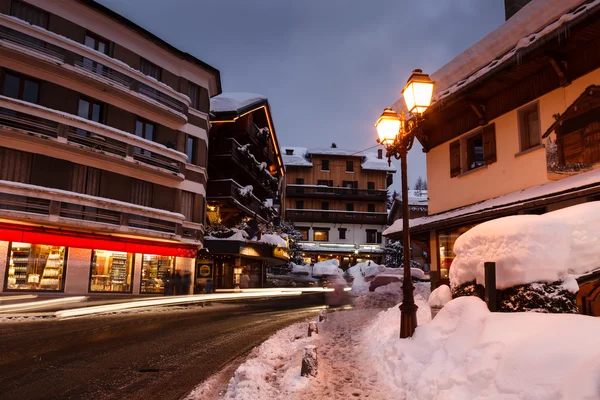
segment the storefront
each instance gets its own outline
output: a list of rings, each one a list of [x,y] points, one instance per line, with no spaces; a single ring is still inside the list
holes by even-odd
[[[112,236],[105,236],[13,225],[0,224],[0,275],[2,284],[0,291],[11,292],[62,292],[71,294],[102,293],[129,294],[164,293],[165,275],[171,275],[179,271],[180,275],[190,274],[193,278],[197,247],[169,242],[161,242]]]

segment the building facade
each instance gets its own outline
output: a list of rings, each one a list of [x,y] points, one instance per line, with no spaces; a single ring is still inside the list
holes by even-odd
[[[270,234],[262,236],[262,230],[266,229],[279,216],[273,204],[279,198],[282,181],[285,174],[269,103],[267,97],[249,93],[223,93],[211,99],[211,111],[212,121],[209,137],[210,146],[208,171],[209,175],[207,199],[208,203],[208,220],[212,233],[205,238],[206,253],[200,261],[205,267],[208,279],[211,275],[216,289],[229,289],[238,286],[263,287],[266,281],[266,268],[273,265],[281,265],[289,260],[287,243],[276,235]],[[198,276],[200,288],[204,278]]]
[[[283,203],[284,218],[293,223],[303,235],[302,248],[305,261],[311,263],[337,258],[343,269],[369,259],[379,263],[382,261],[382,234],[387,218],[386,204],[387,200],[387,188],[392,184],[392,175],[396,170],[383,159],[381,151],[376,154],[368,154],[334,148],[324,149],[310,149],[295,147],[282,147],[282,153],[286,167],[285,192]]]
[[[165,273],[195,274],[196,252],[201,247],[204,233],[209,98],[221,92],[219,70],[175,48],[128,20],[91,0],[0,0],[0,241],[0,290],[9,292],[34,291],[43,292],[137,294],[163,292]]]
[[[476,224],[498,217],[520,214],[540,214],[584,202],[600,200],[600,76],[600,2],[575,0],[561,1],[533,0],[523,7],[503,25],[431,76],[437,83],[433,106],[427,110],[419,139],[427,153],[427,170],[429,202],[429,216],[411,220],[411,238],[429,238],[433,285],[447,282],[449,269],[454,257],[453,248],[457,238]],[[579,301],[597,304],[594,312],[600,316],[600,290],[594,291],[594,280],[588,276],[585,281],[591,295],[580,295]],[[396,223],[385,232],[390,238],[401,238],[402,226]]]

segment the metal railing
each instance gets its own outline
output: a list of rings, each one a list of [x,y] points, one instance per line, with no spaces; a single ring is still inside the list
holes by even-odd
[[[28,133],[40,135],[48,137],[57,138],[58,135],[59,123],[42,118],[9,109],[4,107],[0,107],[0,126],[2,126],[14,129]]]
[[[0,211],[12,211],[37,214],[42,215],[50,215],[50,200],[4,193],[0,193]]]
[[[0,26],[0,41],[4,41],[33,51],[39,53],[44,57],[49,57],[60,63],[72,64],[77,69],[83,70],[87,73],[99,76],[112,83],[137,92],[143,96],[159,103],[178,113],[185,115],[187,112],[187,106],[182,102],[134,78],[101,63],[87,58],[79,54],[75,54],[68,50],[7,27],[5,26]]]
[[[262,201],[254,195],[244,196],[240,193],[241,186],[238,183],[231,179],[224,180],[215,180],[210,182],[207,189],[207,200],[211,200],[228,199],[235,200],[254,213],[266,219],[266,212],[262,205]]]
[[[387,213],[381,213],[350,212],[333,210],[310,210],[288,209],[285,213],[285,219],[295,222],[313,222],[317,221],[321,222],[342,223],[372,224],[379,225],[386,225]]]
[[[345,199],[386,202],[387,197],[387,190],[364,189],[340,187],[318,186],[310,185],[288,184],[286,190],[286,195],[291,198],[319,198],[326,199],[334,197],[341,200]]]
[[[95,150],[124,157],[127,155],[127,143],[126,143],[107,137],[93,133],[77,128],[69,127],[67,138],[69,142],[78,144],[89,148]]]

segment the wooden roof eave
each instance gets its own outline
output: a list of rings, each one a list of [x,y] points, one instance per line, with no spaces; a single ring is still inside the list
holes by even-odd
[[[589,97],[587,96],[592,96],[600,94],[600,86],[596,85],[592,85],[587,87],[584,91],[565,111],[565,112],[558,116],[555,121],[546,131],[542,136],[542,138],[546,138],[562,124],[565,120],[569,119],[571,114],[577,111],[577,106]]]

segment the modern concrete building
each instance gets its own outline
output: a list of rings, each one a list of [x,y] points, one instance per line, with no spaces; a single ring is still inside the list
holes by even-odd
[[[425,120],[417,137],[426,151],[429,206],[429,215],[410,220],[411,239],[429,240],[432,282],[434,286],[448,281],[448,272],[454,257],[454,243],[460,235],[478,223],[498,217],[519,214],[539,214],[600,198],[600,2],[576,0],[533,0],[524,6],[501,26],[432,75],[437,84],[432,105],[425,113]],[[586,288],[580,290],[578,299],[582,312],[600,315],[600,272],[584,277]],[[383,234],[394,239],[402,238],[402,224],[398,221]],[[400,100],[396,105],[399,110],[403,104]]]
[[[376,262],[381,262],[383,253],[382,234],[387,218],[386,206],[387,198],[387,189],[392,182],[392,174],[397,170],[383,159],[381,150],[376,154],[366,153],[335,148],[321,149],[311,149],[283,146],[282,154],[286,168],[285,193],[282,203],[284,219],[294,223],[304,237],[301,244],[304,252],[305,262],[312,263],[335,258],[339,260],[341,267],[345,269],[352,265],[370,259]]]
[[[64,292],[72,294],[95,293],[137,294],[163,292],[164,275],[178,270],[194,275],[196,255],[204,236],[209,98],[221,92],[219,70],[177,49],[125,18],[91,0],[0,0],[0,291]]]

